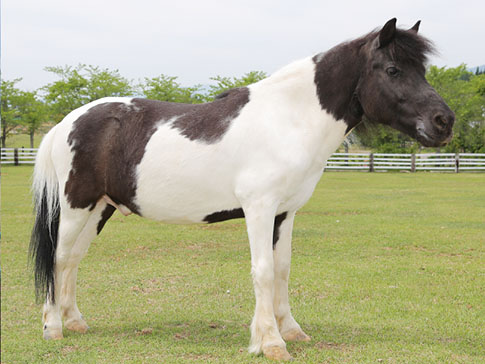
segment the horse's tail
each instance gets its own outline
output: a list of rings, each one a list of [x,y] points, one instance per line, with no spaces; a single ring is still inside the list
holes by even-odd
[[[54,279],[55,259],[58,236],[60,210],[59,197],[59,183],[51,156],[55,132],[54,127],[43,139],[37,154],[36,159],[33,177],[33,187],[32,185],[34,204],[35,221],[32,232],[29,251],[30,259],[34,265],[35,287],[37,301],[45,299],[48,294],[51,301],[55,302],[54,293],[55,286]]]

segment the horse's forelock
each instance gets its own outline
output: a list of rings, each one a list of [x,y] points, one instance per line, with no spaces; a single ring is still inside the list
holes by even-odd
[[[418,34],[413,31],[409,31],[398,29],[393,40],[388,46],[393,58],[400,63],[415,66],[422,66],[427,62],[429,55],[436,54],[437,52],[433,43],[428,39]]]
[[[438,54],[438,52],[432,41],[412,30],[396,29],[395,37],[386,47],[390,52],[392,58],[402,64],[408,64],[414,66],[421,66],[427,63],[429,55]],[[369,43],[376,39],[379,35],[380,29],[374,29],[374,30],[360,38],[358,38],[356,43],[360,46],[366,43]]]

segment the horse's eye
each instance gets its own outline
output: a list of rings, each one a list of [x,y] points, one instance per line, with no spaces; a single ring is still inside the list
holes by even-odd
[[[396,67],[388,67],[386,71],[389,76],[393,77],[397,76],[400,72]]]

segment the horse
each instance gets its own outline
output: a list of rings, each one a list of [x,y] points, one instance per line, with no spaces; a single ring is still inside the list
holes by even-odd
[[[89,329],[76,304],[76,284],[78,267],[90,244],[117,209],[124,215],[133,214],[168,223],[213,223],[236,218],[245,218],[251,256],[251,268],[255,297],[255,309],[250,329],[251,335],[249,352],[278,360],[291,360],[284,341],[307,341],[311,340],[291,315],[288,293],[292,232],[295,213],[309,200],[330,156],[346,137],[363,119],[390,126],[414,138],[427,147],[443,146],[451,140],[454,114],[425,78],[425,62],[434,49],[432,42],[418,33],[420,22],[409,29],[398,28],[394,17],[382,27],[356,39],[339,44],[327,51],[291,63],[257,83],[223,92],[214,101],[202,104],[180,104],[137,98],[103,98],[85,105],[71,112],[44,137],[37,155],[33,178],[35,219],[29,251],[33,262],[37,300],[43,300],[43,338],[61,340],[63,327],[83,334]]]

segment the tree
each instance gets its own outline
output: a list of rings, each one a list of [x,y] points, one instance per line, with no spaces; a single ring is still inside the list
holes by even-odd
[[[217,95],[226,90],[249,85],[263,79],[268,76],[264,72],[258,71],[252,71],[239,78],[235,77],[231,78],[227,77],[217,76],[210,78],[212,81],[216,81],[216,85],[210,85],[208,91],[204,92],[202,85],[196,85],[192,87],[182,87],[177,81],[177,77],[164,75],[152,78],[145,78],[144,82],[140,86],[143,95],[148,98],[164,101],[188,103],[198,103],[212,101]]]
[[[485,152],[485,75],[475,75],[467,70],[465,64],[454,68],[439,68],[433,65],[428,69],[427,78],[429,82],[445,100],[455,114],[454,137],[450,144],[444,148],[448,152]]]
[[[50,107],[53,120],[58,122],[71,111],[85,104],[103,97],[112,96],[130,96],[133,92],[133,88],[130,81],[120,75],[118,70],[113,71],[106,69],[101,69],[96,66],[81,64],[75,67],[70,66],[58,67],[46,67],[45,70],[55,74],[61,79],[45,86],[43,90],[45,93],[45,98]]]
[[[192,87],[183,87],[176,81],[178,77],[164,75],[162,73],[160,76],[151,78],[145,78],[144,83],[139,85],[144,96],[148,98],[163,101],[185,103],[200,103],[204,101],[204,97],[201,93],[201,86],[197,85]]]
[[[359,141],[363,146],[379,153],[415,153],[419,148],[419,144],[412,138],[387,126],[370,122],[366,120],[358,125],[355,131]]]
[[[20,78],[9,81],[1,80],[1,109],[2,131],[1,141],[2,143],[2,148],[6,148],[6,138],[13,130],[19,126],[20,114],[18,108],[18,99],[20,95],[21,91],[15,85],[23,79]]]
[[[213,100],[215,96],[227,90],[234,88],[246,86],[259,81],[267,77],[267,73],[260,71],[251,71],[242,76],[241,78],[233,77],[232,78],[219,76],[211,77],[210,79],[217,82],[215,85],[210,85],[209,90],[206,96],[208,101]]]
[[[30,148],[34,148],[34,137],[35,133],[44,122],[48,121],[48,112],[46,104],[38,98],[37,92],[29,92],[21,91],[18,99],[18,103],[17,107],[20,115],[20,123],[27,131],[30,137]]]
[[[472,86],[479,95],[484,96],[485,96],[485,71],[480,74],[472,78],[471,83],[472,81]]]

